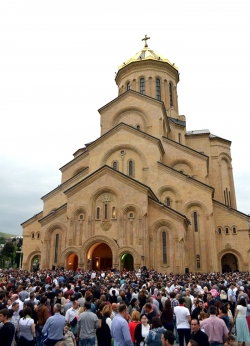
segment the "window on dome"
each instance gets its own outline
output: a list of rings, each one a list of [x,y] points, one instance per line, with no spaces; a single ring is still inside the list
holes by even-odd
[[[134,164],[133,160],[129,160],[128,163],[128,175],[132,177],[133,175],[134,177]]]
[[[130,90],[130,82],[128,82],[127,85],[127,91]]]
[[[198,216],[197,212],[195,212],[193,213],[194,227],[194,231],[197,232],[198,232]]]
[[[157,100],[161,100],[161,91],[160,84],[160,80],[158,77],[156,80],[156,98]]]
[[[142,78],[140,80],[140,92],[141,94],[145,94],[145,80],[146,79]]]
[[[171,200],[168,196],[165,200],[165,204],[169,207],[171,207]]]
[[[100,218],[100,207],[97,207],[96,212],[96,219],[99,220]]]
[[[172,83],[169,83],[169,95],[170,107],[174,106],[173,105],[173,96],[172,87]]]
[[[222,233],[221,228],[218,228],[218,231],[217,231],[220,236]]]
[[[118,170],[118,163],[119,162],[115,161],[113,163],[113,169]]]

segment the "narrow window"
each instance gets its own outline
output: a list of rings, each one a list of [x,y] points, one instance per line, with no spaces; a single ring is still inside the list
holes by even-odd
[[[194,223],[194,228],[195,232],[198,232],[198,217],[197,212],[195,212],[193,213]]]
[[[233,234],[234,234],[238,233],[236,231],[236,229],[237,228],[233,227]]]
[[[166,264],[167,262],[167,255],[166,240],[166,232],[162,232],[162,248],[163,260],[163,264]]]
[[[129,176],[133,176],[134,174],[134,165],[132,160],[129,160],[128,165],[128,174]]]
[[[225,228],[225,234],[229,234],[229,229],[227,228]]]
[[[40,233],[37,234],[37,239],[40,239]]]
[[[79,218],[80,220],[84,220],[84,215],[82,214],[80,214]]]
[[[32,239],[36,238],[35,237],[34,233],[32,233],[31,236]]]
[[[146,79],[142,78],[140,80],[140,92],[141,94],[145,94],[145,80]]]
[[[130,82],[128,82],[127,85],[127,91],[130,90]]]
[[[221,232],[221,228],[218,228],[218,233],[219,235],[223,232]]]
[[[112,218],[115,219],[116,217],[116,208],[114,207],[112,207]]]
[[[118,163],[119,162],[115,161],[113,163],[113,169],[117,170],[118,168]]]
[[[200,269],[200,255],[197,254],[196,257],[197,269]]]
[[[178,141],[181,145],[181,133],[178,133]]]
[[[96,219],[99,220],[100,218],[100,207],[97,207],[96,212]]]
[[[231,206],[231,195],[229,190],[228,194],[229,206]]]
[[[169,197],[167,197],[165,201],[165,203],[169,208],[171,205],[171,201]]]
[[[173,105],[173,98],[172,87],[172,83],[169,83],[169,93],[170,107],[174,106]]]
[[[140,129],[140,125],[137,125],[136,127],[139,131]]]
[[[158,77],[156,80],[156,98],[157,100],[161,100],[161,93],[160,84],[160,80]]]
[[[56,234],[55,243],[55,249],[54,258],[54,262],[57,263],[58,259],[58,255],[59,241],[59,234]]]
[[[108,204],[105,204],[104,207],[104,218],[107,219],[108,219]]]
[[[134,213],[132,212],[129,213],[129,218],[134,218]]]

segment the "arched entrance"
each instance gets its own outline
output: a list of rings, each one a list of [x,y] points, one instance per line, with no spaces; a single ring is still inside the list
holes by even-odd
[[[31,259],[31,271],[35,271],[39,270],[40,262],[40,256],[36,255]]]
[[[225,253],[221,259],[221,264],[222,272],[233,272],[238,270],[238,260],[236,256],[231,253]]]
[[[68,270],[72,270],[76,271],[78,267],[78,257],[75,253],[71,253],[67,258],[66,263],[66,269]]]
[[[124,267],[125,269],[130,271],[134,270],[134,261],[133,257],[130,253],[126,253],[122,255],[121,260],[121,268],[123,271]]]
[[[88,252],[87,257],[87,269],[92,270],[110,270],[112,267],[112,253],[111,249],[107,244],[103,243],[94,243],[96,244],[92,245]]]

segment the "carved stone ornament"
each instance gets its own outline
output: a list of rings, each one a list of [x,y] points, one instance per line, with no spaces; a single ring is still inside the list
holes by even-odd
[[[101,226],[104,231],[108,231],[108,230],[112,225],[112,223],[110,222],[103,222],[102,221]]]
[[[102,196],[102,202],[110,202],[111,200],[111,195],[108,193],[104,193]]]

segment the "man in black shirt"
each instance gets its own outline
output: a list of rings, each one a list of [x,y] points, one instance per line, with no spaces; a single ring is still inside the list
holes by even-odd
[[[0,335],[1,345],[7,346],[11,346],[14,336],[15,332],[15,328],[13,324],[12,323],[8,321],[8,309],[5,308],[5,309],[0,310],[0,322],[4,323],[3,324],[3,326],[0,330]]]
[[[191,329],[192,333],[191,335],[191,339],[197,342],[199,346],[209,346],[208,337],[205,333],[200,330],[199,320],[197,319],[192,319],[191,322]]]

